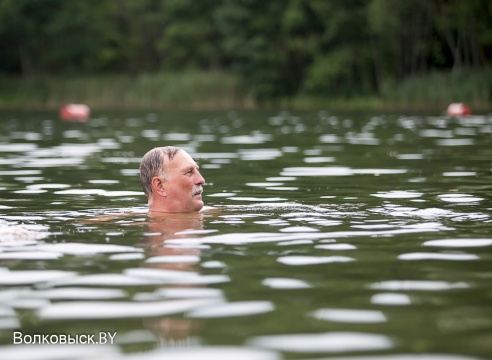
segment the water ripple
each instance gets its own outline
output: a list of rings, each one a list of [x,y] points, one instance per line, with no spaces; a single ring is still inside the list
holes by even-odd
[[[166,349],[161,349],[147,353],[128,357],[128,360],[160,360],[164,359],[169,360],[186,360],[190,359],[213,360],[228,360],[232,359],[237,360],[278,360],[282,359],[281,355],[275,352],[259,349],[244,347],[222,346],[198,347]]]
[[[263,285],[275,289],[298,289],[309,288],[312,286],[305,281],[299,279],[287,278],[265,278],[262,282]]]
[[[0,278],[0,285],[25,285],[41,283],[63,279],[75,278],[76,272],[69,271],[55,270],[28,270],[8,271],[4,272]]]
[[[346,323],[379,323],[387,321],[386,317],[381,311],[375,310],[346,309],[345,309],[320,309],[308,314],[316,319],[326,321]]]
[[[341,176],[364,175],[380,175],[399,174],[403,174],[409,171],[405,169],[354,169],[349,167],[333,166],[331,167],[294,167],[284,168],[280,175],[285,176],[292,176],[296,177],[301,176]]]
[[[194,308],[201,307],[218,301],[214,299],[193,299],[187,300],[181,299],[179,300],[171,300],[152,302],[134,302],[94,301],[88,302],[82,301],[60,302],[41,308],[38,312],[38,316],[42,319],[100,319],[123,318],[160,316],[186,312]]]
[[[425,291],[438,291],[454,289],[461,289],[470,287],[466,282],[455,282],[453,283],[444,281],[408,280],[390,280],[388,281],[384,281],[370,285],[371,289],[382,290],[394,290],[392,291],[401,290],[406,291],[410,290]]]
[[[268,301],[239,301],[236,302],[212,304],[197,308],[187,313],[187,317],[194,318],[222,318],[227,317],[248,316],[270,312],[274,310],[274,305]]]
[[[252,338],[248,343],[254,346],[292,352],[301,353],[315,353],[326,352],[331,353],[353,351],[370,351],[388,349],[393,347],[393,341],[388,337],[383,335],[366,333],[352,332],[328,332],[330,333],[312,334],[300,334],[280,335],[260,336]]]
[[[135,253],[142,252],[143,250],[135,247],[129,246],[110,244],[97,244],[75,243],[54,243],[52,244],[41,244],[35,247],[35,249],[40,251],[57,252],[65,254],[76,255],[83,255],[85,256],[97,254],[114,253],[128,252]]]
[[[413,253],[409,253],[403,254],[398,256],[398,259],[403,260],[439,260],[460,261],[477,260],[480,258],[476,255],[472,254],[460,254],[430,253],[415,252]]]
[[[277,261],[283,264],[296,266],[311,265],[323,264],[332,263],[339,263],[355,261],[355,259],[349,257],[343,256],[285,256],[277,259]]]
[[[454,248],[458,247],[460,248],[479,247],[483,247],[492,246],[492,238],[464,238],[460,239],[448,239],[430,240],[423,243],[423,246],[431,246],[449,248]]]
[[[376,294],[371,297],[371,303],[381,305],[398,306],[405,305],[409,305],[412,303],[410,298],[409,296],[405,294],[395,293],[378,293],[380,294]]]

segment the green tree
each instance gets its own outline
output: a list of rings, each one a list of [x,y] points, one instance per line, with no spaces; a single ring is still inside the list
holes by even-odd
[[[48,35],[45,30],[47,25],[51,20],[53,11],[60,7],[60,0],[46,0],[42,2],[26,0],[2,0],[0,3],[0,42],[2,50],[0,53],[0,58],[3,70],[10,72],[18,72],[28,76],[41,70],[37,63],[42,53],[44,46],[48,39]]]
[[[286,12],[290,2],[278,1],[248,0],[225,0],[216,13],[217,24],[222,36],[222,45],[225,52],[231,60],[231,69],[242,76],[249,84],[258,101],[267,100],[296,94],[303,72],[303,64],[306,60],[302,52],[298,39],[292,37],[290,42],[285,39],[293,28],[300,28],[304,26],[302,18],[303,14],[296,13],[296,9],[291,8]],[[302,17],[299,23],[295,17]],[[288,18],[283,20],[286,13]]]
[[[434,44],[433,37],[432,19],[435,15],[435,2],[424,0],[416,0],[400,2],[389,0],[370,0],[367,13],[369,28],[371,49],[373,56],[373,62],[378,85],[380,89],[387,83],[395,83],[401,81],[409,76],[420,74],[426,71],[430,64],[430,59]]]
[[[163,16],[161,20],[164,25],[161,33],[155,44],[157,50],[162,59],[163,66],[170,69],[181,69],[186,67],[210,70],[216,70],[222,68],[225,61],[220,50],[220,42],[219,33],[215,24],[214,13],[221,3],[215,0],[202,0],[198,1],[188,0],[162,0]]]
[[[385,84],[392,84],[399,83],[410,77],[420,75],[436,69],[452,69],[457,70],[469,68],[480,68],[486,65],[488,61],[487,48],[490,53],[491,38],[492,8],[490,1],[482,0],[472,0],[468,1],[450,0],[429,1],[425,0],[399,1],[387,0],[370,0],[367,13],[371,48],[376,77],[379,90],[383,88]]]
[[[312,64],[308,67],[304,83],[304,90],[308,93],[344,97],[371,92],[374,88],[374,78],[371,63],[371,56],[367,32],[366,6],[367,0],[335,0],[331,1],[315,0],[310,0],[309,5],[316,18],[316,22],[321,25],[321,32],[316,47]]]
[[[0,0],[0,74],[49,75],[114,73],[134,74],[195,69],[206,71],[220,70],[237,74],[249,87],[258,100],[265,101],[305,94],[335,97],[347,97],[378,92],[407,80],[436,70],[461,72],[468,70],[476,71],[490,65],[492,53],[492,2],[488,0],[405,0],[199,0],[90,0],[78,1],[56,0]]]
[[[452,59],[452,69],[455,71],[468,68],[479,68],[488,61],[485,56],[484,49],[484,42],[490,46],[490,40],[480,34],[489,32],[490,37],[490,27],[489,25],[492,20],[492,6],[489,1],[477,0],[471,0],[466,2],[453,0],[439,0],[437,8],[437,16],[435,20],[435,26],[437,31],[444,39]]]

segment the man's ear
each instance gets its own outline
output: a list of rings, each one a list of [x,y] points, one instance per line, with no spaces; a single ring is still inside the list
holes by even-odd
[[[163,197],[167,197],[167,194],[165,188],[165,184],[163,180],[159,177],[153,177],[151,183],[154,194],[158,194]]]

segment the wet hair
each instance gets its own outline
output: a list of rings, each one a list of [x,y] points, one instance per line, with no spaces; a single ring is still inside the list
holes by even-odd
[[[165,177],[165,165],[164,161],[166,157],[169,161],[173,159],[177,153],[181,150],[179,147],[169,146],[164,147],[157,147],[147,152],[142,159],[140,166],[140,178],[144,191],[150,202],[152,201],[153,195],[151,181],[156,176],[161,176]]]

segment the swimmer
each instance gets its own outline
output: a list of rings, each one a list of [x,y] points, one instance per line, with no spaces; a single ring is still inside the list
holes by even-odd
[[[145,154],[140,165],[140,177],[143,188],[148,200],[148,205],[149,213],[189,213],[198,212],[203,208],[204,204],[202,197],[203,190],[202,186],[206,183],[199,171],[199,167],[190,155],[184,150],[178,147],[171,146],[154,148]]]

